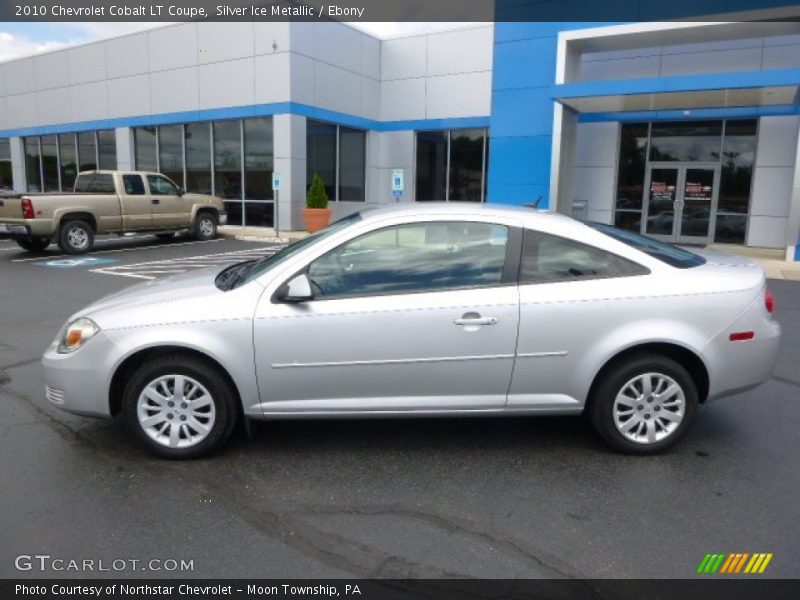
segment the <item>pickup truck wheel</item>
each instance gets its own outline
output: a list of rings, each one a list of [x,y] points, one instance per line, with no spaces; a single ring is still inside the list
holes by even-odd
[[[193,229],[193,236],[198,240],[202,240],[202,241],[214,239],[217,235],[217,220],[215,216],[208,212],[202,212],[196,217]]]
[[[20,247],[29,252],[41,252],[51,244],[51,238],[44,238],[26,237],[24,238],[17,238],[16,241]]]
[[[59,234],[59,247],[64,253],[71,254],[82,254],[91,250],[94,243],[94,234],[90,225],[84,221],[76,220],[65,222],[61,227]]]

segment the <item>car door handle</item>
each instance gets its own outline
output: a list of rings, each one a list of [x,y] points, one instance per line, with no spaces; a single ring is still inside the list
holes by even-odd
[[[160,204],[160,200],[158,199],[152,199],[151,202],[152,204],[156,205]]]
[[[495,317],[482,317],[473,313],[468,313],[461,317],[454,320],[454,324],[461,326],[473,326],[494,325],[498,323],[498,319]]]

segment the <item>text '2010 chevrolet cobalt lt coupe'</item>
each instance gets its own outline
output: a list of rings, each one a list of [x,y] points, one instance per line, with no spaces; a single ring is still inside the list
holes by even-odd
[[[559,214],[503,206],[433,205],[370,210],[347,218],[267,258],[142,284],[105,298],[72,316],[44,355],[47,397],[59,408],[83,415],[121,416],[136,438],[161,455],[180,458],[205,454],[223,445],[240,418],[578,414],[587,411],[599,434],[614,448],[633,454],[653,453],[669,447],[688,429],[700,404],[759,385],[771,375],[781,333],[762,269],[744,259],[710,252],[693,252],[602,224],[580,222]]]

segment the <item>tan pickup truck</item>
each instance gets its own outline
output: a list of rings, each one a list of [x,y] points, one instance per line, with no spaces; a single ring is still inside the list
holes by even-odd
[[[173,181],[161,174],[149,172],[89,171],[78,174],[73,193],[0,195],[0,237],[15,239],[22,248],[29,251],[41,251],[55,240],[64,253],[81,254],[93,249],[95,234],[138,232],[153,233],[160,238],[172,237],[178,231],[189,231],[196,239],[205,240],[216,237],[218,224],[225,225],[227,217],[224,202],[217,197],[183,192]]]

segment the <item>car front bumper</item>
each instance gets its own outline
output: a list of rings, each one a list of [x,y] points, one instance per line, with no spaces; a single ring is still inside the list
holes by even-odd
[[[226,225],[228,221],[228,219],[227,212],[219,212],[218,215],[218,225]]]
[[[111,417],[109,399],[110,379],[116,366],[117,348],[105,334],[101,331],[81,348],[69,354],[60,354],[57,350],[57,343],[53,343],[43,355],[42,364],[44,368],[45,396],[55,406],[65,411],[85,416],[104,417]]]

